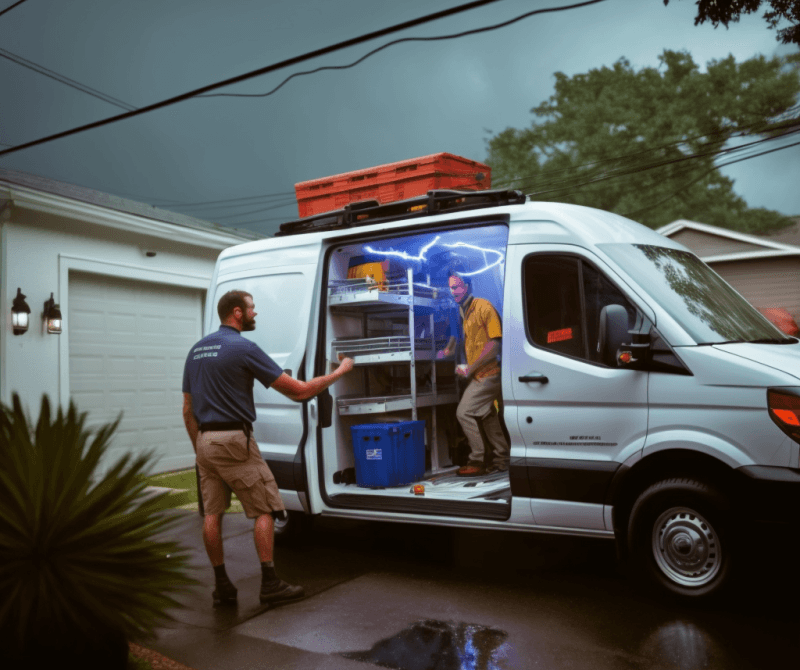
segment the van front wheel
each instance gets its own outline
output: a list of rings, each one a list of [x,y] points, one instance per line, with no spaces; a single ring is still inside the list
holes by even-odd
[[[690,479],[676,478],[661,481],[647,488],[638,498],[632,509],[629,523],[628,544],[634,569],[644,578],[671,594],[690,599],[706,598],[719,593],[730,580],[733,549],[727,518],[727,501],[719,492],[704,483]]]

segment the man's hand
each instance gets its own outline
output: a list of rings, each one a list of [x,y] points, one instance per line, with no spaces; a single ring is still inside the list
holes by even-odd
[[[444,350],[439,350],[437,353],[437,359],[442,359],[446,358],[450,356],[450,352],[445,348]]]
[[[352,370],[354,366],[354,362],[352,358],[344,357],[338,367],[344,374]]]
[[[456,375],[466,379],[469,375],[469,368],[466,364],[456,365]]]

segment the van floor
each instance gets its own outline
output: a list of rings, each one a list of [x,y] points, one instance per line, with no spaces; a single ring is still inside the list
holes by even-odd
[[[457,476],[458,466],[451,466],[433,473],[426,473],[425,477],[417,482],[394,487],[359,487],[355,484],[342,484],[330,486],[329,493],[333,495],[345,493],[368,496],[391,496],[401,498],[428,498],[444,500],[467,500],[496,501],[500,503],[510,503],[511,495],[509,472],[495,472],[478,477],[467,477]],[[413,489],[416,484],[424,485],[424,494],[415,494]]]

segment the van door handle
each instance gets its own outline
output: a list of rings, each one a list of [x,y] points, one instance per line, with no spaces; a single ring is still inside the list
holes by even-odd
[[[548,377],[541,373],[532,373],[532,374],[521,376],[519,377],[519,381],[524,383],[533,382],[545,384],[549,381]]]

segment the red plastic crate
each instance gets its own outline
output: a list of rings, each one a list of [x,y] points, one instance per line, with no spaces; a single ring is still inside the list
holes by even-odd
[[[433,189],[486,190],[491,187],[491,168],[487,165],[448,153],[440,153],[294,184],[301,218],[339,209],[350,203],[365,200],[376,200],[383,204],[422,195]]]

